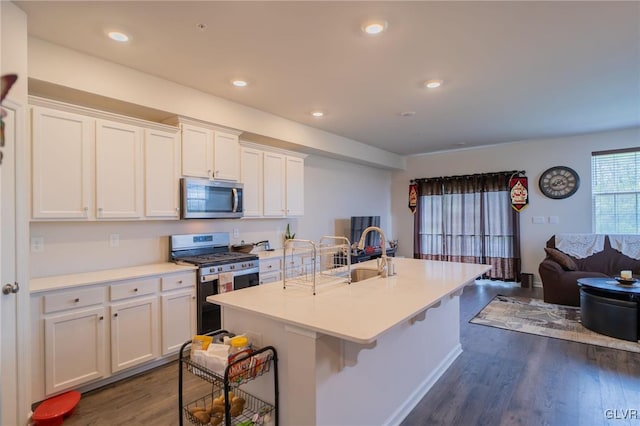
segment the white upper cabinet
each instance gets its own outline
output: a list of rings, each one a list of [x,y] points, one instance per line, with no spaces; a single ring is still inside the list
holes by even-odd
[[[265,217],[282,217],[286,215],[285,194],[285,181],[286,173],[285,169],[286,165],[286,156],[282,154],[271,152],[264,152],[263,160],[264,202],[264,208],[263,213]]]
[[[96,127],[96,196],[97,218],[119,218],[136,219],[142,217],[143,189],[142,169],[143,165],[142,154],[142,144],[143,132],[141,128],[125,124],[103,120],[97,120]]]
[[[246,142],[242,142],[241,153],[241,181],[244,185],[243,201],[245,217],[281,217],[300,216],[304,215],[304,156],[300,154],[267,148],[261,149],[259,145]]]
[[[286,216],[304,216],[304,159],[297,157],[286,156],[286,175],[285,179],[286,197]]]
[[[228,129],[223,129],[212,125],[208,126],[204,123],[194,122],[182,117],[177,117],[167,121],[172,124],[180,124],[182,129],[182,176],[235,181],[239,180],[240,174],[240,149],[238,137],[239,133]]]
[[[211,178],[213,171],[213,130],[193,126],[186,124],[182,124],[182,175],[185,176]]]
[[[93,215],[93,202],[92,198],[93,174],[92,162],[95,121],[87,116],[45,108],[37,107],[32,109],[32,215],[34,219],[87,219]]]
[[[144,141],[144,165],[145,177],[144,181],[145,193],[145,214],[146,218],[170,219],[179,219],[179,183],[180,173],[179,169],[180,153],[180,142],[177,131],[166,131],[146,129]]]
[[[32,97],[31,135],[32,163],[32,219],[37,220],[139,220],[144,218],[157,219],[179,219],[179,175],[180,143],[178,128],[140,120],[58,102]]]
[[[214,131],[214,165],[213,178],[216,179],[235,181],[239,180],[240,174],[240,155],[238,135],[219,131]]]
[[[261,217],[263,213],[263,151],[249,147],[242,146],[240,150],[241,154],[241,177],[240,179],[243,184],[243,203],[244,217]]]

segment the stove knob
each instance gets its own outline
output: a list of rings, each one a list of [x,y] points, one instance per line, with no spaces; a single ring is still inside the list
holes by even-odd
[[[235,269],[235,265],[231,265],[230,268],[231,270]]]
[[[241,266],[243,267],[241,268],[246,268],[246,264],[243,263]]]
[[[217,271],[220,272],[222,271],[222,267],[220,265],[218,268],[217,266]]]

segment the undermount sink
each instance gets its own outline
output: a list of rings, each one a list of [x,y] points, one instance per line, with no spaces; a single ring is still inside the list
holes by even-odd
[[[360,268],[351,270],[351,283],[361,281],[378,276],[379,275],[377,269]]]

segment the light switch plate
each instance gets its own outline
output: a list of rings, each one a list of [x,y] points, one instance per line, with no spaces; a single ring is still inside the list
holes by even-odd
[[[234,228],[233,231],[233,238],[238,239],[240,236],[240,232],[238,228]]]
[[[31,252],[36,253],[44,252],[44,238],[42,237],[32,237],[31,240]]]
[[[115,247],[119,247],[120,235],[118,234],[110,234],[109,243],[110,247],[115,248]]]
[[[543,216],[533,216],[532,219],[532,223],[535,224],[544,224],[545,222],[545,217]]]

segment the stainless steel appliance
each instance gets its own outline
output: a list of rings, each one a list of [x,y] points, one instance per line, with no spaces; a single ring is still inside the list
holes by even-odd
[[[243,184],[235,182],[212,181],[207,179],[193,178],[181,178],[181,218],[186,219],[219,218],[241,218],[243,214]]]
[[[201,334],[220,329],[221,323],[220,306],[206,302],[207,296],[224,292],[259,285],[259,260],[258,255],[235,252],[231,252],[229,247],[230,239],[228,233],[210,233],[208,234],[192,234],[174,235],[170,237],[170,254],[171,260],[177,263],[186,263],[198,266],[197,301],[197,333]]]

